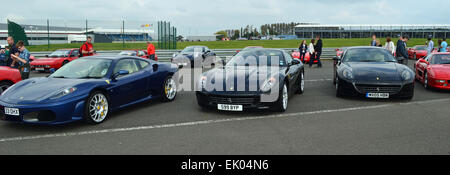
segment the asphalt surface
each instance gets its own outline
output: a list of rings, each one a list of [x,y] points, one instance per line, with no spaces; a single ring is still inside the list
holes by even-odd
[[[306,85],[304,94],[291,97],[288,110],[284,113],[276,113],[268,111],[235,112],[222,112],[201,108],[197,105],[194,92],[180,92],[174,102],[162,103],[156,100],[133,106],[112,114],[102,125],[89,125],[82,122],[59,126],[37,126],[0,122],[0,154],[123,154],[168,155],[177,154],[187,155],[242,154],[249,155],[260,154],[264,155],[345,154],[409,154],[415,155],[428,154],[450,155],[450,92],[431,90],[425,90],[420,83],[416,83],[415,96],[412,101],[396,100],[372,100],[356,98],[336,98],[334,85],[332,83],[332,61],[324,61],[324,68],[306,68]],[[43,73],[33,73],[32,78],[47,75]]]

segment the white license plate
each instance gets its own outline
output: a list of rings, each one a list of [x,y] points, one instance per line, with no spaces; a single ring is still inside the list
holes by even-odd
[[[189,64],[187,63],[178,63],[179,67],[180,65],[184,66],[187,66]]]
[[[44,71],[46,69],[44,68],[35,68],[35,70],[40,71]]]
[[[385,99],[389,98],[389,93],[367,93],[366,96],[368,98],[381,98]]]
[[[14,108],[9,108],[5,107],[5,113],[6,115],[19,116],[20,115],[19,110],[20,109]]]
[[[218,104],[218,110],[229,111],[243,111],[243,106],[241,105],[230,105],[222,104]]]

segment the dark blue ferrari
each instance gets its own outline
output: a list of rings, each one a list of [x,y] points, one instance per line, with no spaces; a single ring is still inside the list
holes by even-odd
[[[77,59],[67,64],[49,76],[47,77],[31,79],[19,82],[8,89],[0,96],[0,108],[2,120],[35,124],[62,124],[80,120],[83,120],[89,123],[96,124],[102,123],[111,112],[144,101],[158,98],[168,102],[175,99],[177,92],[177,86],[173,77],[178,69],[176,65],[157,62],[152,60],[143,59],[136,57],[102,57],[97,56]]]

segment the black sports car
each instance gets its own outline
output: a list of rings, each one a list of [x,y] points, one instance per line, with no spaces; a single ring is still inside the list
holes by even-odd
[[[282,50],[268,49],[252,49],[247,51],[242,51],[235,56],[223,67],[217,67],[209,71],[202,74],[197,84],[197,90],[196,94],[198,103],[201,107],[213,107],[219,110],[228,111],[242,111],[246,109],[271,109],[277,111],[283,112],[287,109],[289,96],[295,93],[304,93],[304,66],[299,60],[293,59],[289,54]]]
[[[415,73],[408,67],[402,64],[399,64],[389,51],[376,47],[351,47],[346,50],[341,57],[335,57],[334,78],[334,83],[336,86],[336,96],[340,97],[345,96],[363,96],[367,98],[388,98],[395,97],[407,99],[412,99],[414,95],[414,81]]]
[[[172,56],[171,62],[178,65],[180,68],[183,67],[189,67],[189,66],[193,68],[196,67],[202,68],[204,66],[209,66],[214,65],[216,53],[215,53],[207,47],[205,46],[191,46],[187,47],[179,53]]]

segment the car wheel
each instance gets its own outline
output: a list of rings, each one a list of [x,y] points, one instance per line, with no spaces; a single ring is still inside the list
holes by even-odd
[[[304,92],[305,84],[304,71],[302,71],[300,75],[300,86],[297,92],[299,94],[303,94]]]
[[[1,94],[7,89],[11,86],[13,85],[13,83],[5,81],[1,82],[0,83],[0,94]]]
[[[289,94],[288,90],[287,85],[288,84],[284,83],[281,90],[280,91],[278,99],[274,107],[274,110],[278,112],[284,112],[286,111],[288,106]]]
[[[430,89],[429,84],[428,76],[427,72],[424,72],[425,76],[424,74],[424,85],[425,89]]]
[[[335,82],[336,93],[336,97],[343,97],[342,92],[340,91],[342,91],[339,83],[339,79],[337,76],[335,80],[336,84]]]
[[[172,76],[168,76],[165,80],[164,82],[162,96],[162,101],[166,102],[170,102],[174,100],[177,94],[177,86],[175,80],[173,80]]]
[[[103,122],[107,118],[109,110],[109,105],[107,97],[100,91],[97,91],[91,94],[86,102],[85,108],[84,119],[87,123],[94,124],[99,124]]]

